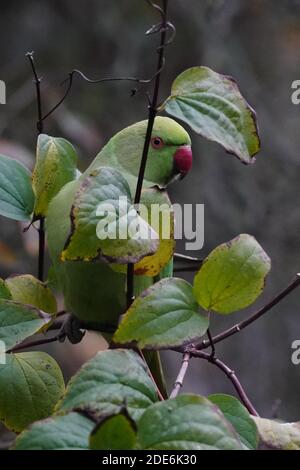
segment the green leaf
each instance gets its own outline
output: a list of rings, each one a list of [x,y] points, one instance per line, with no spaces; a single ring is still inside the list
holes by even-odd
[[[256,417],[252,417],[257,426],[261,441],[266,446],[271,449],[278,450],[300,450],[300,422],[288,423],[279,422],[267,419]]]
[[[34,203],[34,194],[32,189],[30,172],[20,163],[10,158],[0,155],[0,215],[16,220],[23,221],[28,221],[30,218],[33,211]]]
[[[212,251],[206,259],[194,279],[194,295],[200,305],[205,309],[209,311],[213,310],[218,313],[227,314],[245,308],[254,302],[261,293],[264,287],[265,282],[265,278],[270,270],[271,262],[269,257],[255,239],[254,237],[246,234],[242,234],[227,243],[222,244]]]
[[[136,275],[140,275],[154,277],[160,274],[162,270],[169,262],[172,258],[175,250],[174,229],[174,212],[170,200],[166,191],[156,187],[144,189],[141,196],[140,215],[152,228],[159,235],[159,244],[156,252],[152,255],[144,257],[142,260],[134,264],[134,271]],[[127,266],[122,265],[112,264],[111,268],[116,271],[126,274],[127,270]]]
[[[6,285],[5,281],[1,278],[0,279],[0,299],[7,299],[7,300],[12,298],[11,292],[10,291]]]
[[[176,398],[167,400],[156,404],[148,408],[143,415],[139,422],[138,431],[138,440],[141,448],[155,450],[242,450],[242,446],[238,438],[230,424],[226,420],[222,414],[210,401],[203,397],[195,395],[181,395]]]
[[[207,330],[209,323],[208,317],[200,314],[198,305],[193,296],[193,290],[191,285],[187,282],[181,279],[175,278],[166,278],[155,284],[145,291],[137,298],[124,316],[118,329],[112,340],[117,344],[129,344],[135,341],[141,349],[160,349],[180,346],[197,340],[203,336]]]
[[[255,113],[242,96],[235,81],[230,77],[219,74],[206,67],[194,67],[185,71],[177,77],[172,86],[171,95],[162,106],[161,110],[165,109],[167,113],[185,122],[196,132],[202,136],[221,145],[230,153],[236,156],[243,162],[247,164],[254,162],[253,156],[260,150],[260,144]]]
[[[29,429],[24,431],[18,436],[12,449],[13,450],[89,450],[89,435],[94,426],[94,422],[78,413],[73,412],[63,416],[58,416],[34,423]]]
[[[10,277],[6,279],[5,283],[12,295],[12,299],[21,303],[31,305],[45,312],[54,314],[57,310],[56,300],[51,290],[43,283],[31,275],[27,274],[25,275],[19,275]]]
[[[234,397],[228,395],[220,394],[215,394],[207,397],[210,401],[220,408],[225,417],[232,425],[239,436],[241,441],[245,446],[247,448],[251,450],[256,450],[258,446],[258,433],[257,428],[252,418],[246,408],[241,404],[239,400]]]
[[[34,169],[32,183],[36,198],[34,210],[34,214],[38,217],[47,215],[48,206],[50,201],[59,191],[64,185],[76,178],[76,171],[77,155],[73,146],[67,140],[60,138],[56,138],[43,134],[38,137],[37,148],[36,164]]]
[[[71,232],[61,256],[62,260],[92,260],[100,256],[106,258],[111,262],[117,262],[123,264],[130,262],[134,263],[146,256],[154,253],[158,247],[158,235],[151,228],[137,213],[132,204],[129,185],[120,172],[111,168],[102,167],[93,171],[82,181],[76,193],[70,216],[72,221]],[[141,228],[138,236],[134,228]]]
[[[26,353],[10,354],[6,354],[6,364],[0,366],[0,420],[11,430],[17,432],[21,431],[33,422],[47,417],[53,413],[55,405],[62,395],[64,391],[64,382],[61,370],[55,360],[47,354],[42,352],[24,352]]]
[[[67,387],[65,396],[58,405],[57,410],[64,412],[69,411],[75,408],[83,408],[87,407],[97,412],[100,416],[104,414],[112,414],[119,411],[121,406],[126,405],[130,415],[134,419],[138,419],[145,409],[157,400],[157,394],[153,383],[147,372],[146,366],[138,354],[129,350],[114,349],[99,353],[91,360],[84,365],[81,369],[70,381]]]
[[[35,308],[28,305],[23,305],[17,302],[3,299],[0,299],[0,340],[5,343],[6,350],[9,350],[26,339],[27,337],[31,336],[39,331],[44,327],[51,322],[52,318],[47,314]]]
[[[90,437],[90,448],[93,450],[130,450],[135,448],[136,442],[136,426],[134,422],[127,413],[125,409],[117,414],[104,417],[101,420],[93,430]]]

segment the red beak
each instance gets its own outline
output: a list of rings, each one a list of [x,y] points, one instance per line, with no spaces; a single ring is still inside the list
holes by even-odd
[[[192,166],[192,151],[190,146],[189,145],[185,145],[178,148],[174,155],[174,163],[175,169],[177,173],[180,173],[182,179],[189,172]]]

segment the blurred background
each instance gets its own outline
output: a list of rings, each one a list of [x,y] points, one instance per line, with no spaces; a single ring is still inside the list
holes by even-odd
[[[300,108],[291,103],[291,83],[300,78],[300,1],[296,0],[170,0],[170,18],[177,28],[176,40],[167,51],[167,65],[162,77],[161,100],[168,95],[172,80],[183,70],[194,65],[206,65],[221,73],[233,76],[238,82],[242,93],[257,111],[262,147],[255,166],[247,167],[215,145],[193,134],[194,169],[182,183],[170,188],[172,202],[205,204],[205,247],[193,255],[203,257],[217,245],[243,232],[254,235],[270,256],[273,264],[265,292],[251,311],[264,304],[282,288],[286,286],[300,269],[299,250],[300,222],[299,204],[300,160]],[[1,5],[1,37],[0,78],[7,83],[7,105],[0,105],[0,153],[19,159],[29,168],[33,168],[36,138],[36,103],[31,71],[24,53],[34,50],[37,68],[43,79],[42,85],[44,109],[50,109],[64,92],[61,83],[72,69],[79,68],[91,78],[128,75],[148,77],[155,71],[157,37],[145,37],[144,32],[159,19],[146,2],[141,0],[87,0],[79,2],[69,0],[33,1],[19,2],[12,0]],[[276,416],[285,420],[300,420],[300,367],[291,363],[291,343],[300,337],[300,291],[296,291],[262,319],[241,333],[217,346],[217,354],[235,370],[259,412],[266,417]],[[68,139],[76,146],[80,159],[80,168],[84,170],[107,140],[117,131],[132,123],[147,117],[147,100],[143,92],[130,97],[132,84],[124,83],[92,85],[77,79],[67,100],[45,123],[45,132]],[[23,225],[0,217],[0,276],[5,277],[13,273],[36,273],[37,242],[35,229],[22,234]],[[47,348],[63,368],[66,379],[103,346],[96,335],[91,333],[78,345],[59,344]],[[234,394],[231,383],[212,366],[194,359],[183,390],[205,394],[221,392]],[[214,315],[211,328],[214,334],[244,318],[248,311],[226,317]],[[170,386],[176,377],[180,358],[176,353],[166,353],[164,357],[167,376]],[[179,244],[177,251],[183,251],[184,246]]]

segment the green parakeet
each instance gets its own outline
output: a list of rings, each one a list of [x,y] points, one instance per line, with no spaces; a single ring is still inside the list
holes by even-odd
[[[82,237],[86,236],[86,243],[81,241],[82,250],[98,241],[95,226],[84,225],[85,209],[97,210],[97,203],[102,202],[107,190],[109,199],[111,196],[110,177],[116,178],[116,171],[120,172],[122,177],[127,185],[132,197],[134,196],[148,121],[143,121],[128,127],[115,135],[103,148],[88,168],[78,179],[66,184],[50,202],[46,217],[48,245],[56,276],[64,296],[66,309],[85,323],[117,326],[119,318],[126,311],[126,259],[119,263],[112,263],[109,256],[86,256],[82,253],[76,258],[76,251],[79,243],[74,232],[80,226],[75,223],[81,223]],[[186,131],[172,119],[165,117],[157,117],[155,121],[144,179],[142,201],[149,205],[154,201],[168,201],[167,195],[164,189],[176,176],[183,177],[190,170],[192,163],[191,141]],[[149,247],[148,263],[143,266],[143,259],[135,277],[135,293],[137,294],[153,283],[153,276],[159,274],[152,264],[153,250]],[[158,266],[162,273],[172,258],[172,247],[166,252]],[[73,257],[65,256],[66,247],[73,243]],[[78,206],[82,212],[78,213]],[[118,181],[113,188],[118,186]]]

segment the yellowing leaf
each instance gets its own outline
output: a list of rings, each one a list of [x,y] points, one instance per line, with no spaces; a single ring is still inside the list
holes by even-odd
[[[140,208],[141,208],[140,215],[152,228],[159,235],[159,243],[157,251],[152,255],[145,257],[134,265],[134,271],[136,275],[143,275],[153,277],[157,276],[161,271],[170,261],[175,251],[174,228],[174,214],[170,200],[166,191],[156,188],[145,189],[142,193]],[[126,266],[112,264],[112,269],[118,272],[126,273]]]
[[[52,314],[56,313],[57,309],[56,300],[51,290],[43,283],[30,274],[13,276],[6,279],[5,284],[11,293],[12,299],[21,303],[31,305],[45,312]]]
[[[199,271],[194,278],[194,295],[200,305],[208,311],[212,310],[218,313],[227,314],[245,308],[255,301],[264,288],[265,278],[270,270],[271,262],[269,257],[255,239],[254,237],[246,234],[242,234],[229,242],[221,245],[214,249],[204,261]]]
[[[24,341],[27,337],[31,336],[39,331],[50,323],[52,319],[51,316],[29,305],[23,305],[18,302],[15,302],[10,300],[0,299],[0,339],[5,345],[5,349],[8,350],[20,343]]]
[[[55,405],[64,391],[64,382],[61,370],[55,360],[45,353],[41,352],[27,352],[16,354],[6,354],[6,364],[0,366],[0,420],[11,430],[17,432],[21,431],[34,421],[48,417],[53,413]]]
[[[65,184],[76,178],[76,171],[77,155],[72,145],[64,139],[51,137],[42,133],[38,138],[37,149],[36,163],[33,174],[32,183],[36,198],[34,210],[35,217],[46,216],[50,200],[54,197]]]
[[[290,423],[285,423],[267,419],[256,417],[252,417],[258,428],[259,434],[262,442],[268,447],[275,450],[300,450],[300,422]]]

